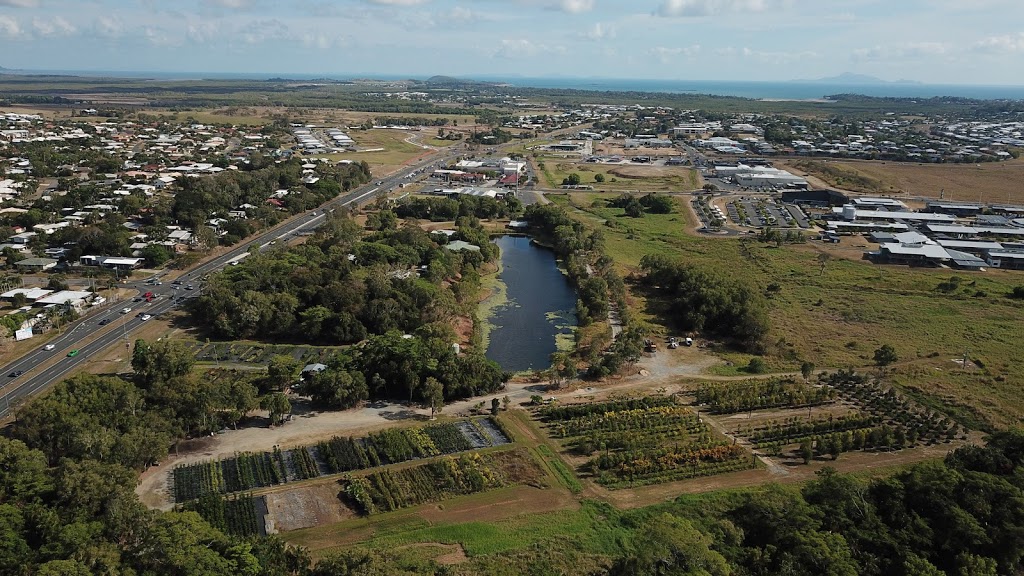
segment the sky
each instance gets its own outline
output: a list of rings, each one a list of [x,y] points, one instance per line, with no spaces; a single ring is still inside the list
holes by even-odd
[[[903,79],[935,84],[1024,85],[1024,1],[1018,0],[0,0],[0,67],[31,70],[69,70],[404,76],[633,78],[666,80],[777,81],[831,77],[847,72],[871,75],[890,81]]]

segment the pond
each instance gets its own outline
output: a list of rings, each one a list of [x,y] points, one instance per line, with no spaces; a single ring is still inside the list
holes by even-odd
[[[552,251],[533,244],[529,237],[505,235],[494,240],[501,250],[501,269],[497,277],[496,298],[502,300],[482,312],[483,321],[488,327],[486,356],[495,361],[506,371],[515,372],[547,369],[550,365],[550,355],[557,350],[559,340],[571,345],[573,328],[576,324],[575,307],[577,296],[567,278],[559,269]]]

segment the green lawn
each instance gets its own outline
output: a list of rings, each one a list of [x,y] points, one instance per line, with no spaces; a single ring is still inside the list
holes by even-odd
[[[774,370],[798,370],[802,360],[812,361],[818,368],[871,367],[874,350],[884,343],[894,346],[901,360],[887,369],[889,380],[924,402],[958,416],[969,426],[993,425],[999,427],[1016,424],[1024,417],[1024,396],[1020,395],[1018,383],[1024,380],[1024,365],[1021,361],[1018,335],[1024,319],[1024,303],[1005,297],[1014,286],[1024,284],[1024,275],[1006,271],[974,273],[877,265],[835,257],[828,260],[823,273],[818,258],[822,245],[776,246],[734,239],[696,237],[684,232],[686,221],[682,213],[629,218],[604,204],[611,194],[576,193],[551,199],[564,205],[572,201],[578,209],[571,212],[589,225],[603,228],[608,252],[626,273],[635,270],[644,254],[665,253],[744,279],[757,286],[779,285],[777,293],[770,299],[772,324],[769,364]],[[966,352],[981,365],[964,370],[955,360]],[[953,275],[962,278],[958,287],[947,293],[938,288]]]

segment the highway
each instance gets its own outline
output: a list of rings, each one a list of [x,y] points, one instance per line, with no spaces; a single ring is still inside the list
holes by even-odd
[[[324,221],[325,213],[339,207],[358,206],[372,200],[377,192],[395,188],[414,172],[440,162],[446,162],[459,154],[456,150],[446,149],[440,154],[434,154],[389,176],[375,180],[355,190],[331,200],[312,211],[297,215],[239,245],[228,252],[199,264],[178,275],[175,282],[160,280],[160,285],[142,279],[131,283],[140,293],[153,292],[153,302],[125,300],[107,304],[98,312],[94,311],[68,326],[63,333],[46,343],[54,348],[48,351],[42,346],[3,366],[0,373],[0,420],[5,419],[18,404],[78,370],[95,356],[122,339],[128,352],[132,333],[146,324],[139,316],[146,314],[156,316],[177,307],[185,300],[201,293],[203,276],[222,268],[255,246],[262,251],[289,237],[314,230]],[[125,307],[132,308],[129,313],[121,313]],[[73,350],[79,350],[75,356],[67,356]],[[152,277],[158,280],[163,273]]]

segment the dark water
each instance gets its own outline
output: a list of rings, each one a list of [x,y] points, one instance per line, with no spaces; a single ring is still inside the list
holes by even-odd
[[[495,361],[506,371],[515,372],[536,369],[546,369],[550,364],[550,354],[556,351],[556,334],[571,334],[576,322],[574,313],[577,296],[568,280],[557,267],[552,251],[533,245],[528,237],[502,236],[494,240],[501,250],[502,271],[498,278],[506,284],[508,302],[494,309],[492,316],[483,320],[492,324],[486,356]]]

